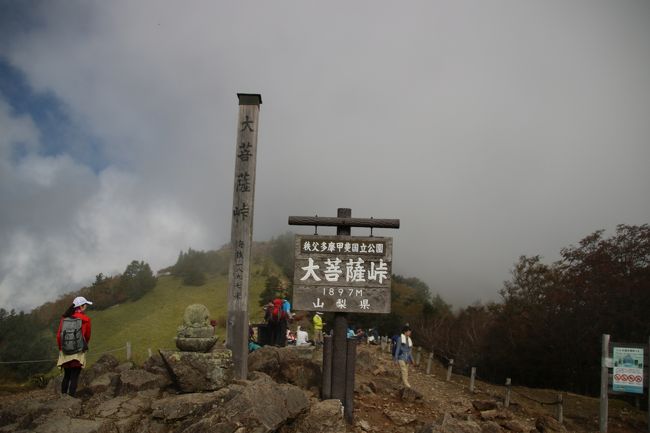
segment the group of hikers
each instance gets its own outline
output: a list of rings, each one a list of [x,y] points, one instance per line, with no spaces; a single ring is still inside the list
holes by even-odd
[[[61,317],[56,337],[59,351],[58,365],[64,372],[61,388],[62,394],[75,395],[81,370],[86,364],[86,354],[91,336],[91,320],[86,314],[86,309],[93,303],[82,296],[75,298]],[[322,345],[324,324],[321,311],[313,313],[311,320],[314,339],[310,339],[307,331],[298,326],[294,332],[288,325],[294,318],[290,303],[286,298],[286,292],[280,292],[276,298],[264,306],[265,323],[258,327],[258,335],[256,336],[253,327],[249,327],[249,352],[260,348],[262,343],[276,346],[297,345]],[[401,379],[404,386],[410,388],[408,377],[408,365],[413,364],[411,330],[407,323],[401,330],[400,334],[391,338],[393,360],[399,365]],[[379,344],[378,330],[371,328],[365,331],[361,328],[349,327],[347,334],[347,339],[355,339],[370,344]],[[260,332],[263,328],[265,332],[265,342],[260,341]]]

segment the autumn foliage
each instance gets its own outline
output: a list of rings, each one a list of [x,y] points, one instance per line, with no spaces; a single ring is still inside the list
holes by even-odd
[[[505,282],[501,293],[503,303],[470,306],[455,314],[445,314],[418,318],[417,325],[424,344],[435,348],[442,358],[454,358],[456,365],[466,369],[476,365],[481,376],[502,384],[507,376],[515,383],[597,394],[599,387],[601,337],[602,333],[611,334],[613,341],[647,343],[650,332],[650,229],[648,225],[635,226],[619,225],[612,237],[605,237],[602,230],[583,238],[578,244],[562,249],[558,262],[545,264],[540,256],[520,257],[513,267],[511,279]]]

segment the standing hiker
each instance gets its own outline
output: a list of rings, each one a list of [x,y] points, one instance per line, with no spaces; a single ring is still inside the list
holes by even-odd
[[[91,322],[89,317],[85,313],[88,305],[92,305],[92,302],[81,296],[75,298],[70,306],[64,313],[61,319],[57,333],[57,342],[59,350],[59,358],[56,365],[64,370],[64,375],[61,390],[62,394],[68,394],[73,397],[75,396],[78,381],[81,370],[86,364],[86,354],[91,335]]]
[[[287,316],[286,312],[283,308],[283,299],[277,297],[272,302],[270,308],[270,313],[268,319],[268,324],[270,336],[270,344],[275,346],[284,347],[286,344],[287,320]]]
[[[323,314],[317,310],[312,318],[314,334],[314,345],[323,345],[323,324],[321,316]]]
[[[402,382],[405,387],[410,388],[410,384],[408,380],[408,364],[413,364],[412,352],[412,341],[410,337],[412,332],[408,325],[402,328],[401,334],[397,339],[393,353],[394,361],[399,364]]]

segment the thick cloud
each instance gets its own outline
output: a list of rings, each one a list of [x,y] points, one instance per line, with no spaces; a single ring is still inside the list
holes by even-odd
[[[0,305],[27,309],[91,279],[97,272],[120,272],[131,259],[145,259],[156,269],[172,263],[181,248],[216,248],[229,240],[237,92],[262,93],[255,234],[261,240],[287,230],[287,215],[333,215],[338,207],[351,207],[355,216],[402,218],[402,229],[380,233],[395,236],[395,272],[419,277],[456,305],[493,298],[518,254],[542,254],[552,260],[560,249],[596,229],[647,222],[650,148],[650,51],[649,5],[635,2],[584,2],[423,2],[407,4],[366,2],[318,3],[118,2],[42,2],[12,7],[0,14],[0,56],[25,76],[31,91],[55,99],[69,128],[54,144],[43,116],[15,108],[19,97],[0,93],[0,201]]]

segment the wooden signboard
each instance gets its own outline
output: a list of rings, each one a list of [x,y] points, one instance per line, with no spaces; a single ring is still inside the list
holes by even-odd
[[[390,295],[392,264],[392,238],[385,237],[322,236],[314,235],[296,235],[295,240],[294,285],[294,309],[299,310],[331,312],[376,313],[390,313],[391,300]]]

